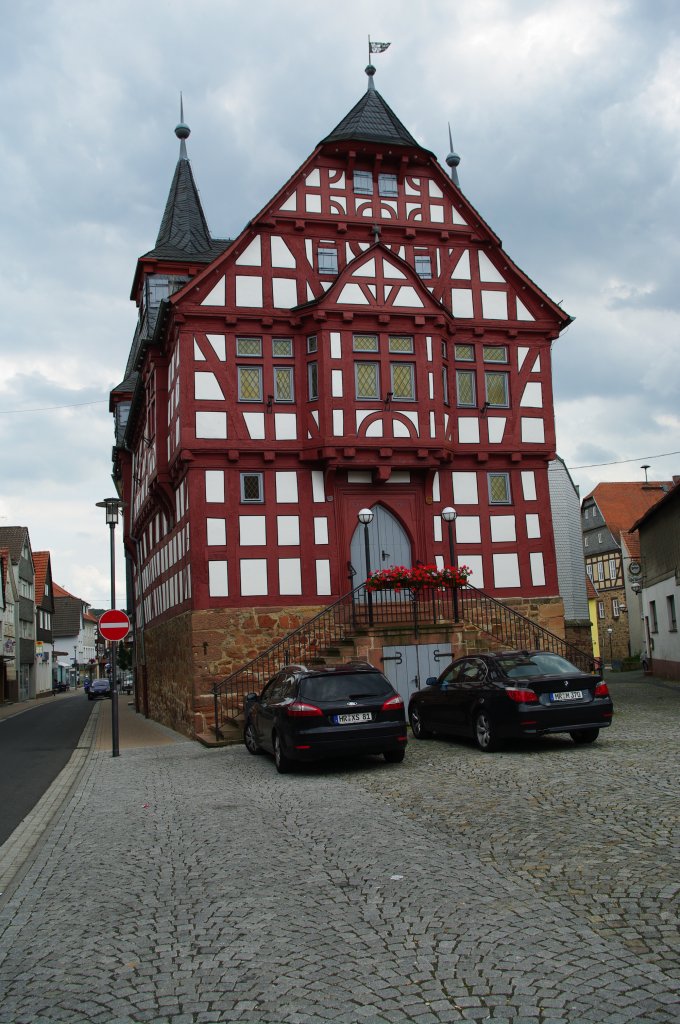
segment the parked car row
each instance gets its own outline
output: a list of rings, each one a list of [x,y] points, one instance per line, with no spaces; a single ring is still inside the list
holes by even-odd
[[[601,673],[588,674],[559,655],[542,650],[476,654],[454,660],[438,678],[428,678],[425,687],[413,694],[409,702],[408,718],[415,740],[447,736],[472,738],[482,752],[491,753],[510,740],[556,733],[568,733],[576,744],[593,744],[602,729],[611,725],[614,706]],[[382,754],[389,763],[403,762],[407,741],[405,703],[384,674],[368,663],[352,663],[334,667],[287,666],[270,679],[260,694],[248,693],[245,702],[244,744],[251,754],[272,753],[278,772],[289,772],[296,763],[340,756]]]

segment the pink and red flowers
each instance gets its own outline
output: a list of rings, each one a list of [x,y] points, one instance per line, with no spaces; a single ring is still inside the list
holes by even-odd
[[[451,588],[465,585],[473,571],[467,566],[461,565],[454,567],[450,566],[440,569],[435,565],[422,565],[414,567],[391,566],[383,570],[372,572],[365,582],[366,589],[370,591],[395,590],[407,589],[414,590],[426,588]]]

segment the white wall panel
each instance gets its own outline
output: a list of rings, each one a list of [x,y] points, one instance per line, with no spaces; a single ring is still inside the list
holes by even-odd
[[[267,568],[267,563],[266,559],[240,559],[241,596],[254,596],[267,595],[268,591]]]
[[[494,586],[498,588],[518,588],[520,585],[520,580],[518,556],[516,553],[499,554],[493,554],[494,582]]]
[[[278,471],[275,473],[276,501],[279,503],[298,503],[298,498],[297,472],[293,471]]]
[[[492,542],[510,542],[516,540],[516,524],[514,515],[490,515],[491,537]]]
[[[267,542],[266,531],[266,519],[264,515],[244,515],[239,517],[239,541],[241,546],[265,546]]]
[[[208,560],[208,569],[209,593],[212,597],[228,596],[229,592],[228,587],[228,564],[226,560]]]
[[[222,546],[226,544],[226,520],[223,518],[206,518],[206,532],[207,544],[210,546]]]
[[[278,560],[279,574],[279,593],[282,595],[298,595],[302,593],[301,572],[301,560],[298,558],[281,558]]]
[[[196,428],[196,437],[207,439],[227,439],[227,416],[226,412],[217,412],[197,411],[195,415]]]
[[[298,546],[300,543],[299,518],[296,514],[293,516],[277,516],[277,537],[279,545]]]

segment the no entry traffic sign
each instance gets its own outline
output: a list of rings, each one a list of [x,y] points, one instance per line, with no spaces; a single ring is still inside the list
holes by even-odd
[[[126,637],[130,628],[130,620],[125,611],[114,610],[105,611],[98,620],[98,625],[100,636],[106,640],[111,641],[120,641]]]

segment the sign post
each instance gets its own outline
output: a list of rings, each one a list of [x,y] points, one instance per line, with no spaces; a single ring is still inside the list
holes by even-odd
[[[124,639],[128,634],[130,627],[130,621],[128,615],[123,611],[113,609],[103,613],[97,622],[100,636],[111,643],[111,689],[112,711],[112,756],[119,756],[119,742],[117,688],[117,642]]]

